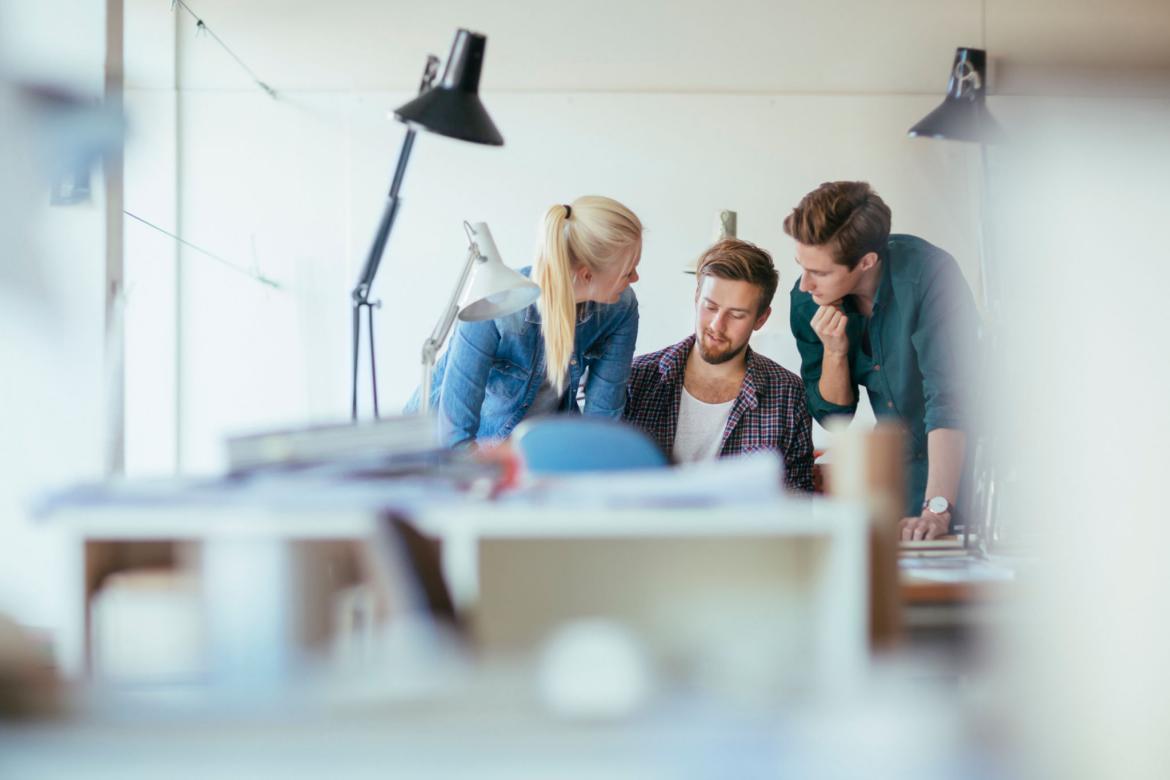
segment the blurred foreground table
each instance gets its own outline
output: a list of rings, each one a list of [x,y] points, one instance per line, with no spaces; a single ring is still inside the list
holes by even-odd
[[[1015,567],[1001,561],[993,561],[963,547],[960,536],[949,536],[927,542],[901,542],[899,549],[900,590],[903,604],[961,604],[1001,599],[1010,593],[1016,574]]]
[[[972,653],[978,650],[981,638],[1007,619],[1017,588],[1017,564],[1011,561],[984,557],[964,548],[959,537],[945,537],[929,542],[901,542],[899,552],[899,589],[901,598],[904,637],[912,649],[939,653],[960,671],[966,667]]]

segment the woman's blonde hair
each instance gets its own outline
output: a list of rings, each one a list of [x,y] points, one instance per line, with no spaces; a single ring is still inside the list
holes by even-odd
[[[642,224],[635,214],[619,202],[603,196],[583,196],[566,205],[558,204],[548,208],[544,218],[541,249],[533,274],[542,292],[537,304],[541,316],[548,379],[559,394],[564,390],[566,369],[574,349],[577,315],[573,284],[573,272],[583,265],[596,274],[609,270],[614,264],[629,261],[631,250],[641,242]]]

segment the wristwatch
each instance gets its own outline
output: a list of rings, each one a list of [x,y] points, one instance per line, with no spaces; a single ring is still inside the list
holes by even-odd
[[[938,515],[949,513],[954,517],[954,506],[946,497],[940,496],[935,496],[924,501],[922,508]]]
[[[935,496],[924,501],[923,506],[923,510],[928,510],[937,515],[948,513],[950,517],[948,531],[957,527],[963,525],[960,520],[957,509],[946,497],[940,496]]]

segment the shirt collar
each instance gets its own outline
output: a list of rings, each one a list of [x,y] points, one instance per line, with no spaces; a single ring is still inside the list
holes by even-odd
[[[755,408],[758,404],[756,389],[756,373],[755,366],[757,362],[755,359],[755,354],[749,345],[745,351],[746,370],[742,386],[739,395],[751,408]]]
[[[692,334],[680,342],[665,349],[659,360],[658,367],[660,375],[664,380],[668,380],[672,373],[681,377],[685,369],[686,362],[695,342],[695,336]]]

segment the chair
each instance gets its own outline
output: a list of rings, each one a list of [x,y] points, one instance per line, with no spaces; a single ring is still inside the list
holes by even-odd
[[[667,458],[657,445],[640,430],[620,421],[576,415],[559,415],[537,418],[523,423],[515,430],[514,443],[529,471],[534,474],[598,471],[615,471],[664,467],[668,465]]]

